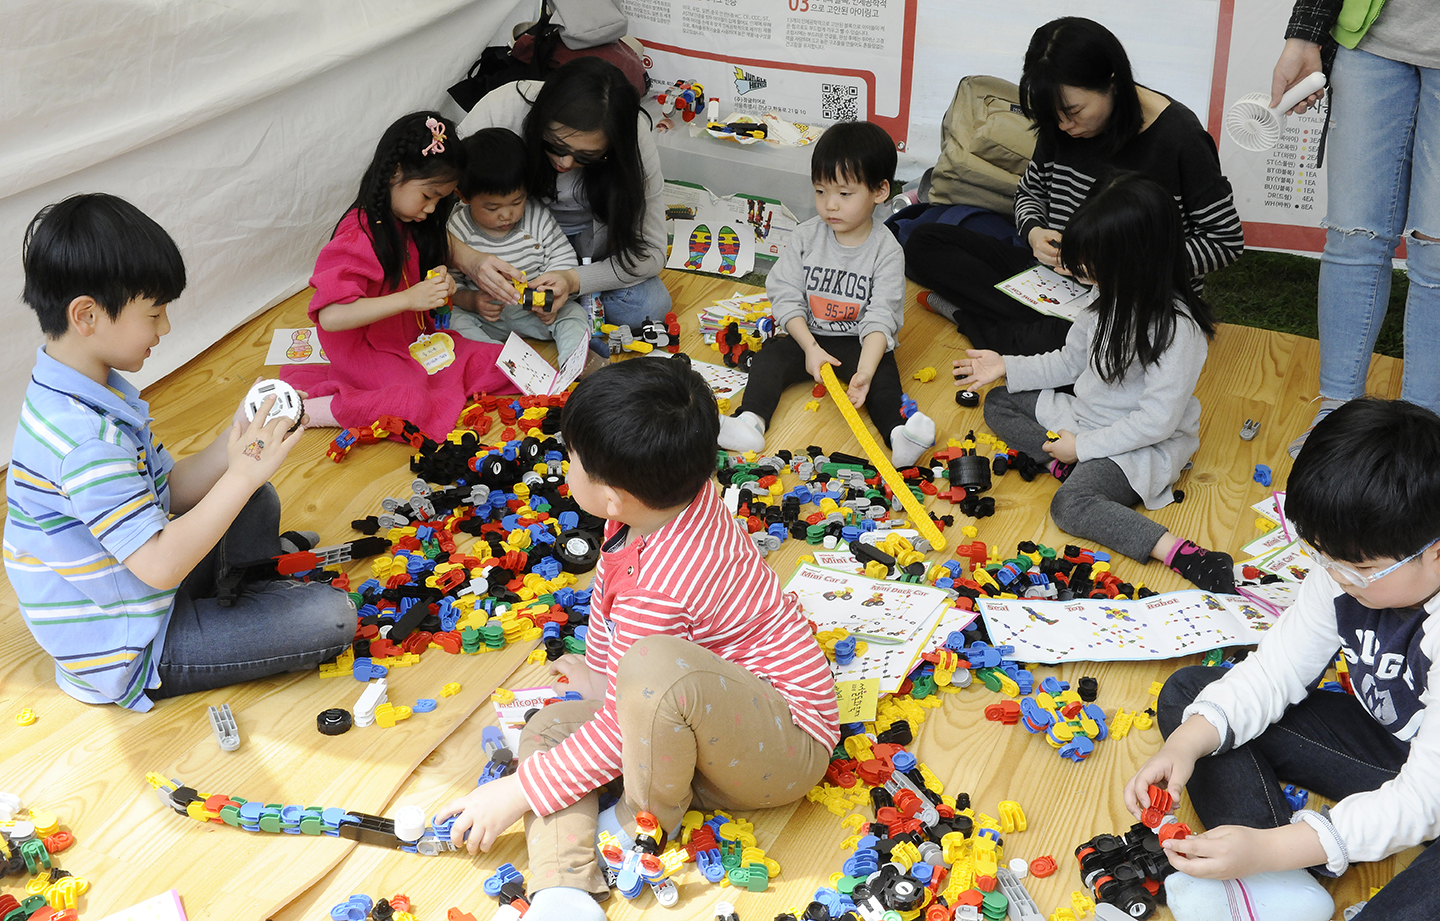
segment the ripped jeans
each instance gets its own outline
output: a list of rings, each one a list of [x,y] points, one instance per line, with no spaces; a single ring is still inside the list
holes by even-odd
[[[1405,350],[1402,398],[1440,412],[1440,242],[1422,240],[1416,233],[1440,240],[1440,72],[1341,47],[1334,66],[1327,161],[1328,181],[1327,233],[1319,280],[1320,395],[1332,399],[1352,399],[1363,395],[1372,353],[1390,297],[1392,257],[1402,237],[1406,244],[1410,286],[1404,320]]]

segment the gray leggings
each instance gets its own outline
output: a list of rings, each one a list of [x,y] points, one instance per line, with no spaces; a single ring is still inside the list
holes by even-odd
[[[1051,500],[1050,513],[1056,525],[1063,531],[1101,544],[1141,562],[1148,561],[1153,548],[1166,532],[1165,527],[1133,509],[1142,499],[1133,489],[1121,468],[1107,457],[1078,463]],[[1002,386],[993,388],[984,397],[984,418],[990,429],[1010,447],[1045,461],[1046,429],[1034,418],[1039,391],[1012,393]]]

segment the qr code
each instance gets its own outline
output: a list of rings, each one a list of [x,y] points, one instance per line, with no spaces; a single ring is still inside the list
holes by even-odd
[[[855,121],[859,119],[858,103],[859,95],[859,87],[855,85],[821,83],[822,120],[836,122]]]

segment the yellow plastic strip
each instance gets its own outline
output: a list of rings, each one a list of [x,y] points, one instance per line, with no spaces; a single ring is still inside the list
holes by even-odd
[[[894,494],[899,497],[915,528],[930,544],[934,550],[944,552],[948,545],[946,539],[914,496],[889,459],[884,449],[871,435],[835,375],[832,366],[826,363],[821,365],[821,375],[823,384],[851,430],[860,443],[872,465],[877,469]]]

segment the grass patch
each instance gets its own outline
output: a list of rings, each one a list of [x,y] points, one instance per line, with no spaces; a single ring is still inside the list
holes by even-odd
[[[1237,262],[1206,277],[1205,296],[1224,322],[1318,338],[1317,313],[1318,260],[1289,254],[1247,251]],[[1394,270],[1388,309],[1375,349],[1380,354],[1402,359],[1404,306],[1408,290],[1408,278],[1404,272]]]

